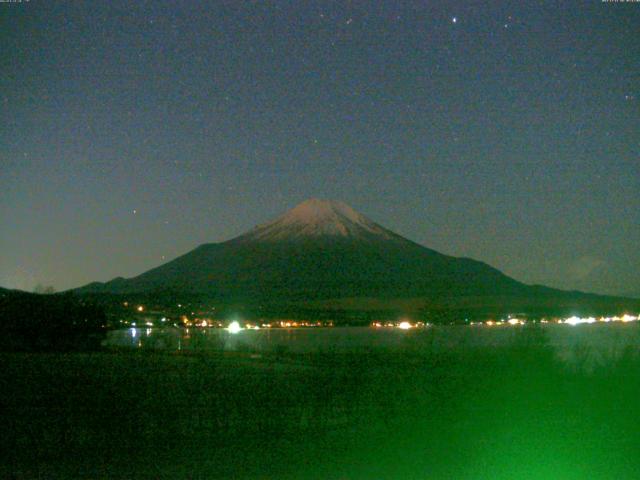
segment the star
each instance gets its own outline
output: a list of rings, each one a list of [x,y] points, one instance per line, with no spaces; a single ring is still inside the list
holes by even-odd
[[[455,15],[453,18],[452,16],[451,22],[454,24],[456,24],[458,20],[458,19]]]

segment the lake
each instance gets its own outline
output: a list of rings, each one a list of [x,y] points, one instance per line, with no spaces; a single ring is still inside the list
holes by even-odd
[[[529,345],[545,345],[553,350],[557,357],[568,363],[579,362],[590,365],[617,360],[628,350],[638,351],[640,347],[640,324],[634,323],[598,323],[572,326],[568,325],[548,324],[533,326],[434,326],[404,330],[396,328],[348,327],[241,330],[237,334],[218,328],[133,328],[110,331],[105,342],[106,347],[127,347],[146,350],[197,352],[250,352],[259,354],[278,353],[353,353],[374,352],[435,353],[453,350],[494,348]]]

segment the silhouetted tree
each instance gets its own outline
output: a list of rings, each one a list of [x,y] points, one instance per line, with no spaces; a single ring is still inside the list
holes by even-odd
[[[24,292],[5,292],[0,295],[0,349],[9,350],[58,350],[91,349],[99,348],[105,333],[106,317],[104,309],[92,303],[88,303],[69,294],[61,294],[41,295]]]

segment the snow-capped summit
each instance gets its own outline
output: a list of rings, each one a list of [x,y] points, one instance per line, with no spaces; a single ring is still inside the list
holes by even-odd
[[[372,221],[343,202],[313,198],[303,202],[274,220],[256,227],[240,238],[245,241],[249,240],[258,241],[271,241],[290,240],[311,237],[339,237],[368,238],[375,237],[388,240],[398,238],[394,234]]]

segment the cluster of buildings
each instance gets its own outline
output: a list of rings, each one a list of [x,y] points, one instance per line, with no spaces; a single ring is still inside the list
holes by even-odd
[[[549,323],[558,324],[574,325],[584,324],[618,322],[626,323],[640,320],[640,315],[636,316],[625,314],[621,316],[602,316],[597,318],[595,317],[582,317],[574,316],[563,318],[556,318],[548,319],[544,318],[539,320],[529,320],[513,317],[496,321],[494,320],[489,320],[482,322],[469,322],[470,325],[498,326],[503,325],[524,325],[528,323],[534,323],[549,324]]]
[[[215,308],[204,310],[191,310],[188,305],[178,304],[176,309],[165,309],[157,307],[150,307],[140,304],[129,304],[129,302],[123,302],[122,307],[111,321],[112,326],[117,327],[190,327],[213,328],[229,328],[232,324],[234,329],[289,328],[306,328],[333,327],[335,323],[331,320],[327,321],[310,321],[294,319],[263,319],[241,320],[237,319],[223,320],[214,318]]]
[[[511,316],[498,320],[472,321],[464,323],[471,326],[486,326],[490,327],[499,326],[514,326],[530,324],[560,324],[573,325],[599,323],[620,322],[624,323],[640,321],[640,315],[635,316],[628,314],[620,316],[583,317],[574,316],[563,318],[557,318],[533,320]],[[397,328],[405,330],[416,328],[423,328],[431,326],[431,323],[419,322],[413,322],[409,320],[401,320],[394,322],[383,322],[377,321],[370,323],[373,328]]]
[[[187,305],[177,304],[177,309],[149,308],[141,304],[131,304],[124,302],[116,318],[110,319],[113,327],[182,327],[225,328],[229,329],[232,324],[234,330],[251,329],[290,328],[306,328],[333,327],[335,322],[331,320],[317,321],[292,319],[255,319],[247,320],[233,319],[223,320],[214,318],[216,308],[202,309],[191,308]],[[528,319],[521,315],[515,316],[510,315],[498,320],[471,321],[465,320],[465,325],[476,326],[515,326],[529,324],[560,324],[573,325],[599,323],[619,322],[626,323],[640,320],[640,315],[626,314],[619,316],[583,317],[573,316],[562,318]],[[428,322],[416,321],[405,318],[401,318],[395,321],[374,321],[369,324],[374,328],[397,328],[403,330],[427,328],[432,325]]]

